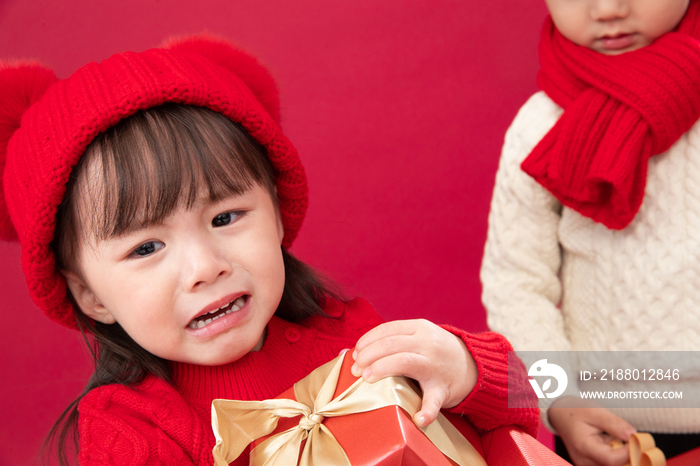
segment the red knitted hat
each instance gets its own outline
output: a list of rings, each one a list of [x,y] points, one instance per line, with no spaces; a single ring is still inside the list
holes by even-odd
[[[63,198],[70,173],[93,139],[100,133],[138,111],[170,102],[207,107],[242,125],[250,135],[266,148],[268,156],[277,172],[276,184],[284,233],[283,246],[290,247],[302,223],[308,202],[306,175],[296,150],[280,129],[278,93],[274,80],[265,68],[253,57],[224,41],[208,37],[192,37],[168,42],[165,46],[140,53],[128,52],[117,54],[99,64],[91,63],[78,70],[68,79],[58,80],[53,72],[37,64],[25,63],[0,63],[0,165],[3,187],[0,197],[0,239],[20,241],[23,271],[33,300],[51,319],[73,329],[76,325],[63,276],[55,269],[55,258],[50,248],[54,233],[56,211]]]

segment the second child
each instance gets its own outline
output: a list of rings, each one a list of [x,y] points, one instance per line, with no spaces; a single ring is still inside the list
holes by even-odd
[[[542,89],[523,106],[506,134],[490,211],[488,236],[481,273],[489,327],[506,335],[517,350],[570,351],[700,351],[700,146],[700,2],[691,0],[545,0],[550,13],[542,31],[538,83]],[[609,443],[611,436],[626,440],[636,429],[652,432],[661,449],[671,456],[700,445],[700,408],[622,408],[607,410],[589,400],[557,399],[543,417],[558,434],[575,465],[622,465],[628,460],[626,449],[613,450]],[[690,374],[671,388],[691,394],[697,391],[698,377]]]

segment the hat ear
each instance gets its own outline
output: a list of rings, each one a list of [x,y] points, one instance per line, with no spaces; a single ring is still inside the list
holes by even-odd
[[[37,63],[21,62],[0,62],[0,174],[4,175],[9,141],[12,136],[19,128],[23,114],[32,104],[41,98],[49,87],[57,81],[55,73],[51,70]],[[17,234],[8,213],[3,187],[0,191],[0,239],[9,240],[17,240]],[[3,175],[0,179],[0,185],[4,185],[3,181]]]
[[[198,35],[172,38],[165,41],[163,47],[179,52],[195,54],[205,57],[220,66],[227,69],[237,75],[248,87],[277,124],[280,124],[280,115],[279,92],[274,79],[267,69],[253,56],[235,46],[223,39],[209,35]]]

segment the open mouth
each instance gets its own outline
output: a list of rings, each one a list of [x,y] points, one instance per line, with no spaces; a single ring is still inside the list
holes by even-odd
[[[197,317],[192,320],[188,325],[189,328],[194,329],[199,329],[224,316],[240,310],[245,304],[247,299],[247,295],[244,295],[219,308]]]

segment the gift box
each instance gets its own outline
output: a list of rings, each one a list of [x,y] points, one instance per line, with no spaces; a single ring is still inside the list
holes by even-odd
[[[667,460],[667,466],[696,466],[700,464],[700,447],[699,447],[674,457]]]
[[[489,466],[571,466],[571,464],[563,459],[536,439],[519,429],[512,426],[506,426],[484,433],[481,438],[483,449],[486,453],[486,461]]]
[[[212,405],[212,420],[217,442],[213,452],[216,466],[223,466],[234,460],[251,444],[250,464],[307,465],[378,465],[483,466],[487,464],[494,466],[564,465],[568,464],[530,436],[513,427],[493,430],[484,439],[489,449],[484,449],[481,436],[463,417],[443,412],[437,421],[420,430],[411,419],[420,408],[420,391],[404,377],[391,377],[369,384],[351,375],[350,368],[354,362],[348,352],[320,367],[274,400],[256,401],[215,400]]]

